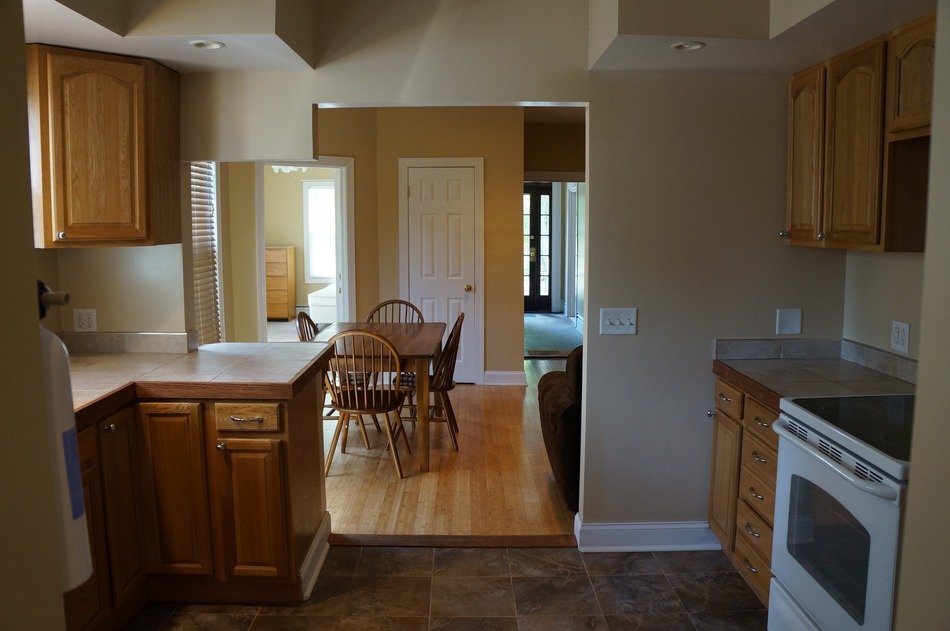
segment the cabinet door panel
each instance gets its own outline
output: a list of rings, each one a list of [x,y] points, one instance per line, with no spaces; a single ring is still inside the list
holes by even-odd
[[[74,631],[93,628],[95,624],[111,611],[111,605],[107,550],[105,538],[106,529],[103,513],[103,500],[96,430],[89,427],[78,434],[79,447],[86,519],[92,557],[93,573],[89,580],[78,587],[64,594],[64,606],[67,630]]]
[[[226,573],[231,577],[283,577],[288,574],[287,525],[283,486],[283,454],[281,441],[269,439],[235,439],[219,439],[217,446],[217,458],[213,468],[215,496],[222,499],[223,517],[219,533],[225,548]]]
[[[148,458],[149,476],[155,505],[154,526],[156,544],[152,563],[157,572],[180,574],[212,574],[211,536],[200,403],[141,403],[139,408]]]
[[[730,552],[733,548],[735,525],[740,453],[742,432],[740,423],[719,412],[715,418],[713,442],[712,468],[709,507],[709,523],[710,527],[723,544],[723,549]]]
[[[49,54],[50,82],[51,153],[54,173],[52,218],[54,239],[63,231],[67,240],[143,239],[148,235],[145,211],[145,152],[144,67],[139,63],[129,63],[57,54]]]
[[[105,502],[106,530],[108,542],[114,599],[117,609],[144,578],[145,562],[141,540],[144,524],[140,499],[142,495],[140,480],[137,467],[138,458],[133,408],[129,407],[101,422],[99,428],[100,447],[102,462],[101,468]]]
[[[822,172],[825,70],[823,66],[817,66],[792,77],[789,88],[787,225],[788,239],[798,245],[817,244],[816,238],[820,227]]]
[[[888,45],[888,131],[896,131],[921,127],[929,127],[931,120],[935,35],[935,21],[932,16],[924,20],[910,24],[896,31]]]
[[[826,141],[823,232],[827,235],[826,245],[873,245],[879,242],[882,144],[883,44],[879,43],[829,61],[826,112]]]

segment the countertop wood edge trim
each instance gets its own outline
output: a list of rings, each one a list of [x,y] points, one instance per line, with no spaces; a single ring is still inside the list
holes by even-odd
[[[774,411],[778,411],[781,395],[768,388],[762,384],[719,360],[713,360],[713,373],[720,379],[738,388]]]
[[[136,394],[134,383],[129,383],[81,407],[75,411],[75,420],[77,429],[82,429],[99,421],[126,406],[135,402]]]

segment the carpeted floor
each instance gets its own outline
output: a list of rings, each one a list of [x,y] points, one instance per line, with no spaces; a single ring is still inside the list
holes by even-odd
[[[524,351],[524,357],[566,357],[568,353],[583,342],[581,331],[575,328],[574,321],[561,314],[533,313],[525,314],[524,321],[525,334]]]

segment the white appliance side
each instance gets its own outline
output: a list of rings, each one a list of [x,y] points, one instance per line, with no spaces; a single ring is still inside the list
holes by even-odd
[[[767,627],[768,631],[822,631],[800,607],[777,580],[774,576],[770,582],[770,590],[769,594]]]
[[[90,578],[93,569],[85,513],[82,481],[69,369],[69,359],[65,345],[58,337],[41,326],[40,330],[45,400],[47,404],[47,422],[51,456],[57,473],[57,501],[62,517],[62,532],[66,557],[65,574],[63,578],[64,592],[77,587]]]

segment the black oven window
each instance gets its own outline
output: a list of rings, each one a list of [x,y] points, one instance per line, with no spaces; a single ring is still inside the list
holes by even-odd
[[[790,554],[859,625],[864,623],[869,565],[870,539],[868,531],[841,504],[825,491],[808,480],[792,474],[791,485],[787,547]]]

